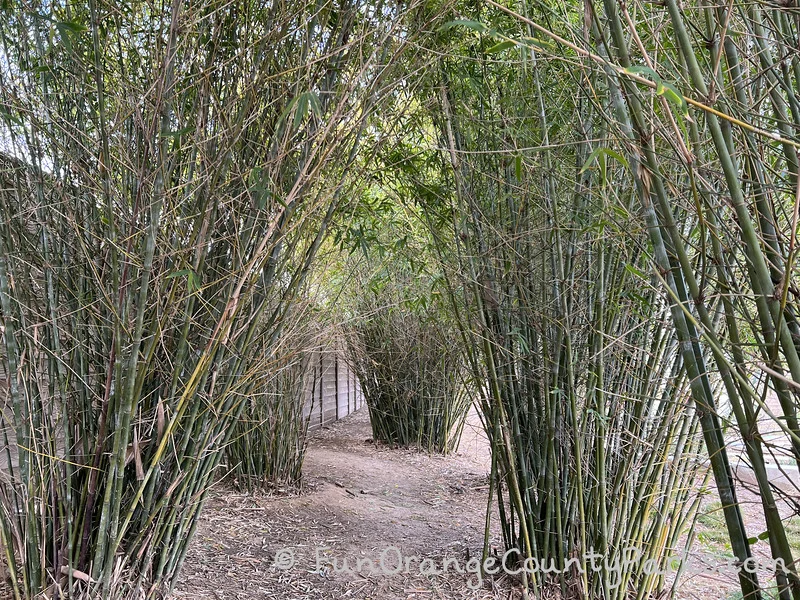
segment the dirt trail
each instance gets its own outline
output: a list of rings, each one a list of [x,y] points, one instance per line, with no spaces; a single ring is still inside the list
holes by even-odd
[[[430,567],[441,569],[449,557],[467,571],[470,559],[479,559],[482,548],[490,464],[489,447],[476,414],[471,414],[457,454],[446,458],[407,450],[382,447],[372,443],[367,411],[363,409],[312,435],[304,468],[304,489],[252,495],[232,491],[223,481],[213,493],[192,544],[175,594],[177,598],[226,600],[235,599],[284,598],[290,600],[348,598],[386,600],[420,598],[465,599],[516,598],[520,595],[508,576],[498,576],[476,591],[476,575],[455,572],[452,561],[448,573],[425,574]],[[709,573],[730,554],[723,523],[713,505],[714,492],[710,490],[705,509],[714,520],[701,519],[692,559],[699,572],[684,574],[677,596],[680,600],[715,600],[731,597],[737,588],[736,575]],[[749,531],[763,532],[755,495],[740,491]],[[281,549],[283,558],[293,557],[294,568],[280,569],[274,562]],[[409,561],[401,574],[390,575],[379,572],[396,568],[398,555]],[[492,543],[497,549],[501,546],[496,527],[492,531]],[[364,561],[359,569],[357,561],[371,559],[373,569]],[[766,558],[761,544],[756,553]]]
[[[246,495],[221,486],[209,502],[189,552],[175,595],[179,598],[218,599],[285,598],[295,600],[310,598],[509,598],[511,582],[502,577],[475,591],[476,575],[456,573],[456,563],[467,571],[470,559],[481,559],[490,462],[486,441],[476,416],[471,416],[458,454],[446,458],[374,445],[365,408],[312,437],[304,467],[305,489],[301,494]],[[294,568],[282,570],[275,563],[275,556],[284,548],[283,558],[294,557]],[[382,572],[396,570],[398,556],[402,554],[405,573],[389,575]],[[428,574],[432,567],[441,570],[447,558],[451,559],[447,574]],[[347,559],[348,571],[341,572]]]

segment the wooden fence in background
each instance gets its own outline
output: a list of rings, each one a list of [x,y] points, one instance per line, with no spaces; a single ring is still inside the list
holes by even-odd
[[[304,417],[309,418],[309,431],[344,417],[363,406],[364,400],[358,381],[337,348],[315,352],[311,355],[309,367],[310,376],[306,385],[306,395],[307,399],[304,410]]]

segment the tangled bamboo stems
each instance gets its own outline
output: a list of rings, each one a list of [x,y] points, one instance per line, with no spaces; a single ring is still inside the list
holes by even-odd
[[[2,357],[10,387],[2,421],[6,436],[0,531],[15,598],[28,598],[40,594],[113,598],[165,595],[174,583],[221,457],[236,428],[232,426],[259,392],[259,379],[272,368],[277,346],[340,199],[369,113],[391,88],[384,83],[385,59],[406,43],[396,35],[404,13],[390,6],[380,19],[353,2],[300,5],[174,2],[166,12],[143,3],[126,3],[123,10],[94,0],[87,3],[4,4],[0,30],[0,135],[4,157],[0,166],[0,291],[5,341]]]
[[[565,112],[566,97],[546,98],[543,83],[559,78],[559,67],[532,58],[530,71],[499,73],[481,64],[484,48],[471,49],[479,54],[461,65],[456,58],[442,68],[436,110],[442,113],[435,146],[447,148],[440,158],[450,171],[452,237],[438,237],[443,269],[452,269],[450,290],[462,330],[472,348],[472,378],[486,383],[482,408],[492,441],[501,524],[507,546],[518,548],[523,556],[554,565],[557,575],[532,574],[529,584],[536,595],[553,585],[566,597],[644,598],[665,588],[667,580],[642,568],[647,559],[664,566],[670,555],[680,553],[677,540],[694,518],[694,509],[681,508],[698,493],[692,489],[699,467],[699,421],[690,407],[688,370],[678,351],[678,338],[670,332],[668,306],[656,287],[642,286],[636,274],[648,267],[644,225],[618,219],[630,202],[612,182],[610,169],[597,176],[582,166],[596,151],[589,141],[601,126],[588,96]],[[595,550],[613,562],[635,547],[642,557],[621,571],[580,572],[570,560]],[[549,133],[555,126],[549,119],[564,119],[564,113],[580,115],[577,139],[555,151]],[[515,154],[513,147],[543,146],[536,158]],[[534,90],[524,103],[520,90]],[[550,112],[553,105],[562,107],[560,116]],[[508,148],[507,154],[490,152],[494,148]],[[434,231],[433,219],[421,216]],[[631,245],[626,238],[638,231]]]
[[[374,438],[384,443],[415,447],[428,452],[449,454],[458,447],[471,397],[465,375],[463,351],[452,328],[445,322],[399,301],[397,292],[384,287],[379,298],[362,301],[360,313],[349,328],[348,343],[349,362],[359,380],[369,411]]]
[[[744,564],[762,539],[785,570],[738,574],[743,596],[755,600],[773,583],[781,600],[800,600],[800,579],[783,520],[800,491],[778,488],[768,474],[774,461],[800,474],[800,287],[798,283],[800,22],[793,2],[590,0],[465,3],[324,1],[308,4],[175,0],[169,4],[82,2],[5,2],[0,9],[0,302],[4,388],[0,469],[0,539],[14,596],[159,597],[172,587],[225,448],[244,486],[264,477],[295,480],[302,460],[302,342],[292,349],[292,328],[307,317],[300,304],[320,252],[405,253],[405,262],[382,266],[383,287],[362,286],[349,314],[351,363],[361,380],[377,438],[444,453],[455,448],[470,398],[477,397],[493,449],[491,489],[506,546],[557,566],[558,576],[533,573],[522,581],[536,593],[555,586],[562,597],[647,598],[666,592],[667,579],[644,568],[650,558],[662,568],[691,532],[699,501],[698,482],[713,475],[735,558]],[[767,536],[748,531],[738,500],[731,442],[739,447],[756,481]],[[619,572],[577,570],[571,560],[593,550],[620,561],[631,547],[642,555]],[[423,250],[408,247],[421,226],[427,235]],[[400,214],[417,219],[403,231],[392,221]],[[342,294],[332,274],[322,296]]]
[[[794,279],[798,166],[796,135],[800,114],[796,93],[800,67],[796,48],[797,24],[790,7],[753,5],[734,1],[718,6],[667,1],[663,9],[651,3],[588,2],[560,6],[538,1],[526,13],[489,1],[505,18],[484,13],[466,26],[498,38],[533,62],[536,80],[561,60],[582,65],[571,85],[584,92],[594,112],[575,109],[581,121],[604,130],[578,159],[582,174],[596,169],[601,181],[615,180],[621,199],[613,202],[631,230],[628,243],[643,248],[647,258],[641,263],[622,261],[642,275],[653,268],[671,309],[670,323],[680,345],[680,365],[686,370],[735,555],[742,563],[751,556],[751,542],[742,519],[722,425],[719,396],[712,382],[718,381],[731,407],[733,422],[727,437],[738,435],[759,486],[772,557],[788,568],[772,572],[781,599],[798,598],[800,584],[780,513],[781,490],[772,485],[767,474],[768,455],[775,452],[787,453],[799,467],[797,442],[798,320]],[[548,139],[552,119],[560,119],[563,111],[538,85],[533,87],[540,104],[542,182],[538,186],[558,251],[552,262],[553,300],[561,309],[555,322],[562,326],[585,301],[569,302],[567,291],[574,280],[574,229],[587,223],[586,205],[560,211],[552,190],[559,172],[550,157],[565,141]],[[463,166],[451,159],[463,213],[487,217],[465,254],[483,270],[487,248],[494,248],[497,202],[488,209]],[[775,418],[785,437],[768,445],[759,433],[764,410]],[[747,598],[761,597],[764,588],[755,575],[739,570],[742,593]],[[555,347],[570,356],[585,344],[564,330]],[[496,146],[532,148],[536,142],[517,141],[522,132],[518,127]],[[479,148],[463,146],[470,134],[449,135],[452,156]],[[635,237],[632,214],[640,214],[649,237],[648,244]],[[493,328],[504,320],[483,310],[482,328]],[[596,197],[577,174],[580,199]],[[782,415],[767,408],[767,396],[775,395]],[[534,39],[537,34],[556,42],[555,47]],[[494,187],[515,179],[498,175]],[[626,188],[634,194],[635,203],[624,197]],[[497,108],[488,106],[484,114],[497,114]],[[569,18],[580,11],[583,23]],[[508,261],[495,272],[506,274]],[[525,468],[517,467],[518,477],[525,477]],[[769,377],[758,377],[763,365]]]

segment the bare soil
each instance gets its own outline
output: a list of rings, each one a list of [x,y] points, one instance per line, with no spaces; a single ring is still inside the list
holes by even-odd
[[[476,416],[469,419],[458,454],[449,458],[373,444],[366,408],[312,435],[304,466],[303,490],[277,490],[271,494],[243,494],[221,485],[210,500],[193,541],[175,594],[176,598],[223,599],[283,598],[292,600],[343,598],[370,599],[451,598],[477,599],[517,597],[518,593],[508,575],[481,583],[470,569],[480,560],[483,543],[490,462],[488,446]],[[403,556],[403,572],[391,575]],[[442,570],[449,558],[447,573],[431,573],[431,569]],[[493,537],[493,544],[499,548],[499,540]],[[465,572],[457,573],[456,562]]]
[[[473,599],[520,598],[519,582],[504,574],[479,583],[473,572],[457,573],[451,561],[448,573],[429,573],[425,568],[441,569],[449,558],[468,570],[470,558],[480,560],[483,542],[490,464],[490,451],[477,415],[471,413],[458,453],[445,457],[377,445],[372,440],[366,407],[327,428],[312,434],[304,466],[303,489],[277,489],[270,493],[248,494],[238,492],[222,481],[205,509],[174,595],[178,598],[226,600],[231,599],[280,598],[291,600],[348,598],[385,600],[421,598]],[[738,585],[734,572],[717,572],[731,554],[714,489],[710,488],[704,501],[705,516],[697,525],[698,536],[691,555],[691,569],[680,579],[676,596],[679,600],[717,600],[734,598]],[[740,486],[739,494],[749,535],[757,536],[765,527],[758,496]],[[768,561],[768,544],[760,542],[753,547],[757,557]],[[498,554],[503,554],[499,533],[493,525],[490,539]],[[380,571],[396,569],[398,554],[407,562],[401,573],[390,575]],[[294,560],[293,568],[281,569],[275,557]],[[762,582],[771,578],[763,571]]]

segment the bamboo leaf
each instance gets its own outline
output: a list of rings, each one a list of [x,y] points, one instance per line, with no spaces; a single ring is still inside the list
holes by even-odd
[[[658,82],[657,90],[657,94],[663,96],[671,103],[678,107],[682,115],[688,115],[688,105],[684,96],[674,84],[662,80]]]
[[[76,35],[87,31],[88,29],[86,26],[76,21],[63,21],[56,24],[57,28],[62,31],[67,31]]]
[[[648,78],[657,83],[662,81],[660,76],[652,69],[646,66],[640,65],[636,65],[624,69],[624,72],[631,74],[638,75],[644,75]]]
[[[187,288],[190,293],[196,291],[200,289],[200,284],[198,275],[193,271],[188,272],[187,284]]]
[[[308,93],[303,93],[298,98],[295,111],[293,125],[294,129],[298,129],[301,124],[305,119],[308,113],[309,107],[309,100]]]
[[[647,279],[648,278],[646,274],[642,271],[636,267],[630,264],[626,264],[625,269],[631,273],[643,279]]]
[[[13,114],[7,109],[3,106],[0,106],[0,116],[15,124],[20,125],[24,124],[20,118]]]
[[[199,280],[200,282],[198,275],[193,271],[189,269],[183,269],[167,275],[166,278],[170,279],[187,276],[187,290],[191,293],[200,289]]]
[[[188,126],[178,130],[165,133],[164,136],[170,138],[176,139],[190,132],[194,131],[194,127]]]
[[[489,28],[485,25],[479,22],[470,20],[456,19],[446,23],[440,27],[440,31],[445,31],[453,28],[462,27],[481,33],[489,31]]]
[[[69,53],[73,50],[72,36],[77,37],[88,29],[85,26],[75,21],[67,21],[65,22],[56,22],[56,28],[64,46]]]
[[[768,529],[758,535],[748,538],[748,544],[755,544],[760,541],[768,540],[770,534]]]
[[[625,157],[616,151],[606,147],[600,147],[593,150],[578,173],[582,173],[589,169],[593,163],[603,157],[607,156],[615,159],[627,169],[629,169],[629,163]]]
[[[513,48],[517,46],[517,42],[510,40],[505,40],[487,49],[485,53],[498,53],[508,49]]]
[[[548,42],[531,37],[524,37],[520,39],[520,43],[526,46],[540,49],[545,50],[550,50],[554,47]]]
[[[309,99],[309,104],[312,113],[318,118],[322,118],[322,106],[319,98],[317,94],[308,91]]]

